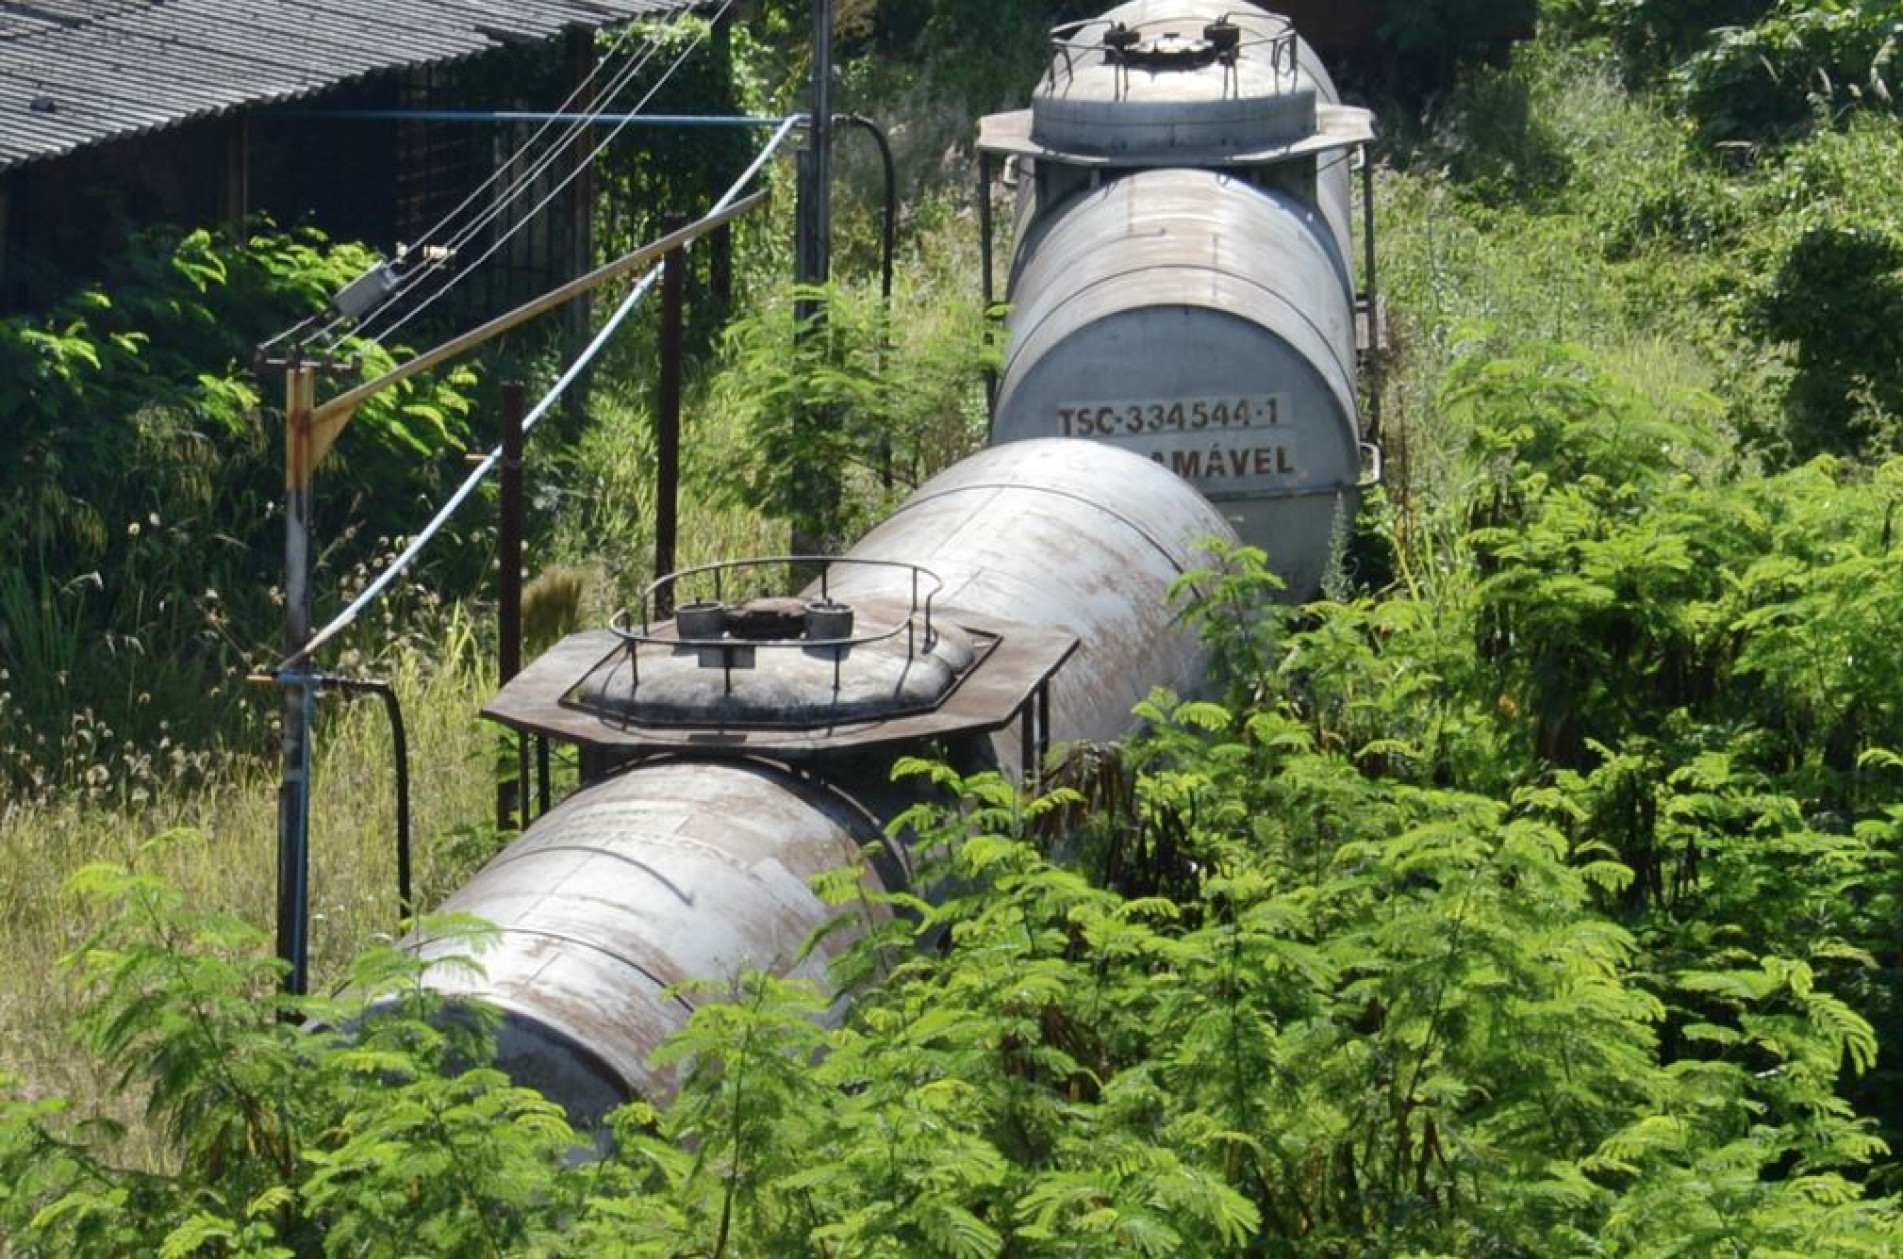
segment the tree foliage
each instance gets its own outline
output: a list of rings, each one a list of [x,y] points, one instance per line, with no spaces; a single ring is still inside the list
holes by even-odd
[[[995,326],[983,318],[977,303],[940,294],[937,316],[897,319],[876,294],[862,287],[832,286],[790,293],[731,324],[723,344],[727,369],[718,382],[718,402],[739,416],[752,447],[726,464],[731,487],[745,503],[792,523],[802,535],[842,546],[908,491],[973,448],[981,434],[983,369],[995,363]]]
[[[0,415],[7,416],[10,456],[0,467],[0,667],[23,727],[9,745],[58,735],[68,715],[84,709],[121,730],[155,743],[157,718],[228,731],[233,695],[217,706],[204,702],[275,628],[281,613],[267,597],[281,570],[281,423],[251,362],[257,342],[322,306],[372,259],[360,246],[334,245],[315,233],[260,231],[241,244],[209,232],[160,231],[137,238],[100,284],[74,292],[48,313],[0,318]],[[343,538],[324,558],[343,568],[409,525],[412,503],[434,489],[448,465],[468,446],[473,374],[465,369],[431,385],[411,383],[365,405],[322,476],[324,537]],[[393,367],[400,350],[358,346],[367,372]],[[55,763],[31,768],[57,775]]]

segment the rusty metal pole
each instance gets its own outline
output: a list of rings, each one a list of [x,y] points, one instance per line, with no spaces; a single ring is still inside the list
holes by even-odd
[[[526,406],[525,386],[519,381],[504,382],[500,390],[501,450],[498,537],[498,680],[504,685],[520,673],[522,665],[522,587],[524,519],[523,496],[523,423]],[[526,826],[528,792],[527,751],[526,736],[517,736],[515,781],[499,780],[497,786],[497,825],[505,829],[518,819]]]
[[[1360,149],[1362,168],[1362,216],[1365,256],[1364,275],[1369,351],[1368,371],[1369,383],[1369,429],[1377,438],[1381,436],[1383,372],[1376,247],[1374,167],[1372,149],[1364,144]]]
[[[586,145],[576,144],[569,157],[564,212],[568,275],[583,275],[595,267],[594,211],[596,199],[595,168]],[[572,29],[565,38],[568,79],[574,94],[569,108],[585,113],[597,107],[594,80],[598,57],[593,31]],[[588,342],[593,321],[593,295],[584,294],[571,303],[563,314],[569,344],[564,357],[573,359]],[[567,422],[577,431],[585,422],[592,387],[590,374],[584,374],[562,399]]]
[[[994,227],[992,201],[992,186],[994,178],[993,160],[990,152],[980,152],[978,167],[977,212],[980,241],[981,317],[990,321],[995,303],[993,244]],[[998,377],[995,368],[987,365],[985,372],[987,411],[987,442],[995,417]]]
[[[315,452],[313,426],[316,368],[294,355],[286,367],[286,640],[291,664],[279,675],[284,691],[281,737],[282,777],[279,794],[276,955],[287,965],[282,987],[298,996],[308,992],[308,902],[311,771],[311,730],[315,696],[309,660],[301,655],[311,635],[311,502]]]
[[[655,575],[657,580],[675,571],[676,563],[685,328],[685,252],[678,249],[666,254],[662,282],[662,307],[659,344],[660,368],[656,402],[657,492]],[[672,588],[660,589],[654,615],[664,618],[672,615]]]
[[[796,218],[795,279],[801,290],[795,304],[795,337],[806,343],[819,332],[826,315],[819,293],[831,280],[832,104],[832,0],[813,0],[813,61],[807,147],[799,152],[796,170],[799,198]],[[797,497],[805,514],[794,518],[788,546],[793,555],[816,555],[831,549],[832,539],[820,536],[821,529],[830,530],[830,506],[839,499],[840,487],[837,471],[805,458],[795,470]],[[828,407],[809,406],[801,422],[815,436],[838,420]]]
[[[831,273],[831,199],[833,119],[832,110],[832,6],[829,0],[813,0],[813,62],[811,86],[812,108],[808,120],[808,145],[798,153],[796,168],[798,199],[796,212],[795,283],[808,290],[828,284]],[[816,300],[807,292],[796,302],[796,323],[804,330],[820,312]]]
[[[810,184],[804,190],[808,195],[800,208],[801,224],[808,249],[800,281],[812,285],[825,285],[831,277],[833,97],[833,6],[831,0],[814,0],[812,110],[809,126]]]
[[[724,324],[732,311],[734,283],[733,264],[733,232],[730,226],[724,226],[709,235],[709,267],[712,296],[719,323]],[[734,65],[732,31],[735,18],[733,6],[723,9],[715,20],[712,31],[712,52],[717,82],[725,85],[730,103],[733,98]]]

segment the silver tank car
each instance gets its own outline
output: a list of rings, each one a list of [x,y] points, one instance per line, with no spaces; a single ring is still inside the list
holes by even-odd
[[[1132,706],[1158,685],[1197,691],[1207,663],[1195,633],[1176,616],[1168,592],[1212,538],[1235,541],[1223,518],[1189,484],[1147,460],[1090,442],[1030,441],[984,451],[931,480],[794,601],[754,596],[730,570],[716,597],[682,605],[672,621],[622,620],[616,630],[572,635],[505,687],[486,712],[515,728],[576,744],[594,780],[532,826],[442,907],[493,923],[499,939],[480,959],[484,973],[438,967],[428,982],[451,996],[480,998],[502,1010],[501,1066],[562,1103],[585,1126],[633,1094],[663,1102],[676,1085],[648,1059],[702,998],[668,991],[686,979],[729,979],[750,968],[820,980],[842,937],[801,950],[833,912],[809,887],[814,876],[877,853],[865,878],[880,886],[903,884],[910,859],[885,826],[918,797],[889,774],[895,758],[938,747],[966,769],[1029,767],[1050,738],[1112,740],[1128,730]],[[424,957],[456,952],[454,942],[415,941]]]
[[[1379,456],[1363,442],[1356,388],[1358,352],[1348,158],[1373,138],[1367,111],[1342,107],[1325,70],[1284,19],[1234,0],[1138,0],[1054,33],[1051,65],[1027,110],[984,119],[979,147],[1010,159],[1019,173],[1020,207],[1010,284],[1009,349],[994,401],[993,442],[1053,436],[1112,444],[1142,455],[1194,483],[1233,522],[1244,541],[1262,547],[1296,598],[1314,593]]]

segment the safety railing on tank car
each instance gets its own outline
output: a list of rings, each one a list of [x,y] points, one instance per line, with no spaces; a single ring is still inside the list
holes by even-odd
[[[610,628],[627,649],[633,687],[640,687],[638,647],[692,648],[720,652],[729,694],[736,655],[744,650],[832,650],[835,688],[839,685],[841,664],[849,649],[890,641],[904,633],[908,660],[919,653],[921,633],[924,652],[932,651],[939,637],[934,623],[934,603],[944,588],[944,580],[927,568],[905,562],[833,556],[789,555],[724,561],[682,570],[661,577],[644,588],[639,605],[640,629],[633,628],[635,609],[622,608],[611,620]],[[831,600],[831,579],[834,566],[900,570],[910,574],[909,607],[899,624],[860,634],[832,634],[819,638],[737,638],[728,636],[726,617],[725,587],[728,573],[786,567],[795,569],[820,565],[819,599],[808,605],[808,610],[821,612],[818,625],[827,625],[826,613],[845,611],[850,626],[850,607]],[[672,595],[682,583],[711,577],[715,595],[711,602],[697,600],[676,607]],[[674,632],[666,636],[656,632],[655,620],[664,618],[671,613]]]
[[[1067,79],[1075,80],[1078,55],[1101,55],[1118,70],[1116,81],[1119,93],[1128,93],[1130,69],[1200,68],[1217,62],[1232,71],[1245,51],[1268,47],[1267,63],[1279,86],[1285,78],[1292,83],[1299,75],[1298,37],[1292,22],[1278,14],[1249,15],[1253,19],[1265,19],[1280,29],[1248,39],[1247,29],[1232,21],[1234,14],[1228,14],[1204,27],[1201,45],[1185,42],[1179,46],[1145,53],[1141,32],[1160,23],[1139,23],[1135,28],[1118,22],[1093,43],[1076,38],[1081,32],[1101,24],[1102,18],[1089,18],[1062,24],[1051,29],[1048,36],[1053,56],[1043,86],[1054,91],[1058,87],[1057,64],[1061,58]]]

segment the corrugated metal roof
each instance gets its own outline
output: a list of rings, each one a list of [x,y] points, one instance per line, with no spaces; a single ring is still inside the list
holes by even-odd
[[[517,41],[546,39],[569,27],[600,27],[635,18],[706,7],[701,0],[0,0],[0,169],[64,154],[81,147],[232,110],[304,97],[368,74],[467,57]]]

